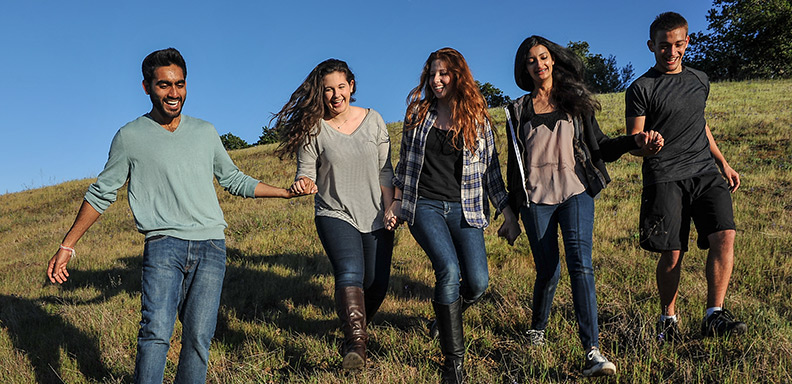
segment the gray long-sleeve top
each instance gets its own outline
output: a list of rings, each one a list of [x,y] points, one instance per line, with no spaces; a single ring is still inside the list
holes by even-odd
[[[337,131],[322,120],[320,133],[311,139],[308,146],[301,146],[297,156],[298,168],[296,177],[305,176],[315,181],[318,191],[315,200],[315,215],[343,219],[361,232],[368,233],[384,227],[383,218],[384,211],[381,187],[391,188],[393,173],[390,152],[390,142],[387,127],[381,115],[370,108],[357,129],[348,135]]]

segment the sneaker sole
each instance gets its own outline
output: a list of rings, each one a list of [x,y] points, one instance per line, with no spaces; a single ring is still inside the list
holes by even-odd
[[[614,364],[610,362],[604,362],[606,363],[601,363],[594,366],[588,369],[584,369],[583,372],[584,376],[589,377],[593,377],[608,376],[616,374],[616,368]]]

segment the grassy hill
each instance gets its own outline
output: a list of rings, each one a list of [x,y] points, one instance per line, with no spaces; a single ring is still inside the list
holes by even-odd
[[[641,250],[636,241],[640,189],[640,160],[627,156],[609,166],[614,181],[597,202],[594,257],[599,302],[602,350],[618,367],[618,376],[606,381],[627,383],[684,382],[792,382],[792,104],[792,80],[713,84],[707,114],[709,124],[729,162],[742,176],[743,186],[733,195],[738,232],[735,267],[726,306],[749,325],[748,335],[730,340],[703,339],[697,334],[705,299],[704,253],[694,247],[686,257],[677,307],[685,340],[681,345],[659,348],[654,342],[654,322],[659,310],[654,280],[655,256]],[[208,378],[212,383],[291,382],[330,383],[431,383],[439,381],[440,352],[437,343],[426,336],[427,321],[433,317],[430,301],[434,279],[429,260],[404,227],[398,229],[389,295],[370,329],[370,368],[358,374],[342,373],[338,348],[341,335],[333,308],[331,269],[313,226],[313,197],[288,200],[245,200],[218,190],[228,225],[228,266],[215,341],[212,346]],[[80,180],[0,197],[0,383],[40,383],[130,382],[133,370],[140,301],[140,271],[144,237],[135,231],[125,191],[77,246],[77,257],[70,265],[71,278],[64,286],[51,285],[43,278],[47,262],[71,224],[90,180]],[[583,350],[577,336],[568,277],[564,270],[548,329],[548,346],[530,348],[523,333],[530,325],[530,301],[535,272],[525,235],[512,248],[494,235],[500,220],[485,231],[492,283],[482,302],[464,314],[470,383],[570,382],[580,380]],[[278,161],[270,144],[232,152],[232,157],[243,171],[274,185],[288,186],[295,169],[294,161]],[[599,96],[604,108],[598,119],[607,134],[623,132],[623,93]],[[180,342],[178,323],[166,369],[166,379],[173,380]],[[501,154],[505,153],[504,115],[494,110]],[[397,158],[400,125],[391,124],[394,164]],[[107,151],[106,147],[83,150]]]

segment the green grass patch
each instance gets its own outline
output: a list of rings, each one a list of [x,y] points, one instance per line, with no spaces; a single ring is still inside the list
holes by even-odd
[[[742,176],[743,186],[733,195],[738,231],[735,266],[726,306],[750,326],[747,336],[729,339],[702,339],[698,332],[705,299],[704,252],[692,247],[685,261],[678,307],[684,340],[677,346],[660,348],[652,341],[659,307],[654,281],[655,255],[640,250],[636,239],[641,187],[640,161],[627,155],[608,167],[614,180],[597,201],[594,253],[603,351],[618,367],[618,375],[606,381],[619,383],[692,382],[723,383],[792,382],[792,129],[792,81],[754,81],[713,84],[706,117],[724,155]],[[389,295],[371,327],[370,367],[361,373],[341,372],[338,350],[341,334],[333,307],[333,277],[313,224],[313,199],[255,200],[236,198],[217,188],[227,222],[228,265],[216,337],[212,347],[208,378],[211,383],[429,383],[439,381],[440,350],[437,342],[426,337],[427,325],[433,315],[430,302],[434,278],[428,259],[404,226],[398,230]],[[135,230],[123,189],[118,200],[78,244],[78,256],[70,265],[71,280],[62,286],[50,285],[44,278],[45,265],[72,222],[90,180],[77,180],[54,186],[0,196],[0,372],[1,383],[119,383],[132,381],[140,301],[140,270],[143,239]],[[564,271],[549,324],[547,346],[530,348],[523,333],[530,324],[530,304],[535,273],[528,243],[523,235],[512,248],[495,235],[500,219],[485,232],[492,281],[483,301],[464,314],[470,383],[576,382],[583,379],[581,372],[583,351],[578,338],[568,278]],[[230,155],[244,172],[274,185],[288,186],[296,168],[293,161],[273,156],[274,144],[233,151]],[[623,94],[599,95],[604,110],[597,116],[604,132],[613,135],[624,132]],[[505,163],[506,143],[503,111],[492,110],[501,159]],[[174,378],[181,332],[178,324],[166,368],[166,382]],[[393,158],[397,162],[401,123],[391,123]]]

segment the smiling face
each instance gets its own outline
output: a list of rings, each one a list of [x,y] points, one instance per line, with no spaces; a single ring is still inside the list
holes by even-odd
[[[174,119],[179,117],[186,98],[186,80],[182,68],[174,64],[167,66],[162,66],[155,69],[153,77],[148,85],[144,80],[143,86],[145,91],[150,97],[152,104],[152,114],[154,119],[161,123],[167,123]]]
[[[434,59],[431,64],[429,74],[429,81],[428,83],[431,88],[433,93],[437,99],[444,99],[454,91],[454,82],[450,72],[447,68],[446,64],[442,59]]]
[[[670,31],[658,30],[652,40],[647,41],[649,49],[654,53],[656,61],[654,68],[662,73],[671,74],[682,72],[682,59],[690,39],[687,33],[687,28],[681,27]]]
[[[348,81],[345,73],[338,71],[323,76],[323,89],[324,101],[327,115],[324,117],[327,119],[332,118],[348,110],[351,96],[354,88],[354,80]]]
[[[531,77],[536,87],[538,87],[549,81],[552,82],[552,74],[554,62],[550,53],[544,45],[539,44],[534,46],[529,50],[526,65],[526,69]]]

